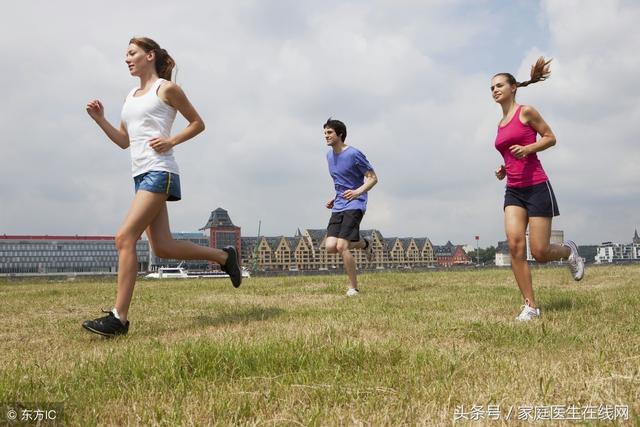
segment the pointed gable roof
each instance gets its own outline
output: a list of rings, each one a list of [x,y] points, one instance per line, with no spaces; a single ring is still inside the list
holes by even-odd
[[[400,241],[405,251],[408,250],[412,240],[416,241],[412,238],[399,238]]]
[[[310,244],[312,245],[311,250],[315,250],[319,249],[322,242],[326,234],[326,229],[305,229],[305,234],[308,235],[311,240]]]
[[[275,251],[278,247],[283,237],[279,236],[280,237],[265,237],[265,239],[267,243],[271,250],[271,251]]]
[[[258,237],[241,237],[241,249],[242,255],[246,258],[250,258],[254,252],[258,243]]]
[[[367,229],[363,230],[360,230],[360,235],[365,238],[372,239],[373,239],[373,235],[376,234],[382,243],[383,240],[384,242],[384,237],[379,230],[375,229]]]
[[[414,238],[414,240],[420,251],[423,251],[428,243],[432,248],[433,246],[428,238],[429,237],[424,237],[420,238]]]
[[[232,222],[230,217],[225,209],[217,208],[216,210],[212,211],[208,220],[205,226],[199,229],[202,230],[209,229],[215,227],[236,227]]]
[[[383,238],[382,241],[384,245],[384,247],[386,251],[390,251],[394,249],[395,244],[398,239],[397,237],[392,237],[390,238]]]
[[[306,247],[307,245],[305,239],[300,235],[301,236],[290,237],[286,237],[287,241],[290,245],[291,251],[295,251],[298,247],[300,245],[300,241]]]

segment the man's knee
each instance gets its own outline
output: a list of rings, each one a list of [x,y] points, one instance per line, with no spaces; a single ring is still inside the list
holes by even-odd
[[[342,253],[345,251],[349,250],[349,242],[344,240],[340,240],[337,244],[337,251],[338,253]]]

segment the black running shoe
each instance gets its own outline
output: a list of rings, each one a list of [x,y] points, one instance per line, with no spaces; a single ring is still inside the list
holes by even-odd
[[[222,250],[229,254],[225,265],[221,266],[222,271],[226,272],[230,277],[231,280],[234,287],[237,288],[241,285],[242,280],[242,276],[239,264],[238,263],[237,253],[236,249],[232,246],[225,246]]]
[[[107,337],[114,337],[114,336],[127,334],[129,327],[129,320],[124,324],[118,319],[114,315],[112,311],[101,310],[108,315],[92,320],[86,320],[82,325],[86,330]]]

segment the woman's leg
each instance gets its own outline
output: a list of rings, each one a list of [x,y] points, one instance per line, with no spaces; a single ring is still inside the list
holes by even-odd
[[[531,273],[526,258],[526,231],[529,218],[526,210],[519,206],[506,206],[504,210],[505,214],[505,230],[511,257],[511,266],[517,283],[526,304],[533,308],[537,307],[532,285]]]
[[[118,262],[118,280],[116,302],[115,307],[122,322],[126,322],[128,311],[131,301],[138,270],[138,262],[136,252],[136,244],[143,232],[161,211],[164,206],[166,210],[166,194],[149,192],[144,190],[140,190],[136,193],[128,213],[116,235],[115,242],[119,257]]]
[[[147,236],[155,254],[161,258],[170,259],[193,260],[207,260],[218,263],[220,266],[225,265],[228,255],[225,251],[219,249],[198,245],[188,241],[174,240],[171,235],[169,221],[167,206],[164,204],[157,215],[149,225],[147,229]]]
[[[529,242],[532,255],[538,263],[545,263],[551,261],[555,261],[563,259],[568,259],[571,253],[570,248],[564,245],[550,244],[550,240],[552,224],[552,217],[531,217],[529,220]]]

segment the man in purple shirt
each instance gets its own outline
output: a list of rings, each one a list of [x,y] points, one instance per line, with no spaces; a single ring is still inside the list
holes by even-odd
[[[359,227],[366,210],[368,191],[376,184],[378,180],[373,168],[361,151],[344,143],[347,135],[346,126],[340,121],[329,118],[323,127],[325,140],[331,149],[327,153],[327,160],[330,174],[333,178],[336,194],[326,205],[332,212],[327,231],[325,246],[328,253],[340,253],[343,259],[344,267],[350,282],[350,286],[346,296],[355,296],[359,293],[356,274],[356,262],[349,249],[362,249],[366,251],[367,260],[371,262],[374,256],[370,240],[361,238]]]

